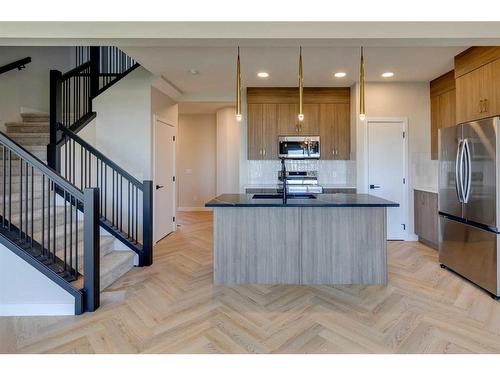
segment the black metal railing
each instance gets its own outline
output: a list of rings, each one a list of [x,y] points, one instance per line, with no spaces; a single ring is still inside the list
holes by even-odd
[[[25,69],[27,64],[31,63],[31,57],[26,57],[24,58],[2,66],[0,66],[0,74],[2,74],[10,71],[16,69],[20,71],[20,70]]]
[[[88,124],[96,115],[92,109],[92,100],[97,96],[126,75],[138,66],[135,60],[116,47],[102,46],[98,47],[75,47],[75,62],[77,66],[64,74],[56,70],[50,70],[50,143],[48,149],[48,165],[60,172],[60,158],[59,151],[56,146],[62,139],[61,133],[57,130],[60,124],[70,129],[76,133]]]
[[[116,234],[118,238],[139,254],[139,266],[151,265],[152,261],[152,181],[139,181],[134,177],[94,147],[67,128],[59,126],[63,136],[61,144],[61,175],[81,190],[90,187],[95,187],[99,189],[100,199],[100,205],[99,210],[102,224],[107,229]]]
[[[71,289],[83,274],[83,299],[81,308],[77,308],[77,313],[84,311],[94,311],[99,305],[99,267],[99,221],[95,211],[99,206],[99,198],[98,189],[90,188],[82,191],[0,131],[0,155],[2,163],[0,169],[1,208],[0,233],[16,251],[21,252],[31,260],[33,264],[61,285]]]
[[[112,84],[114,80],[119,78],[137,65],[137,62],[131,57],[117,47],[111,46],[98,46],[94,47],[86,46],[77,46],[75,49],[75,62],[77,67],[88,62],[94,62],[97,73],[98,71],[99,79],[97,93],[104,90],[108,85]]]

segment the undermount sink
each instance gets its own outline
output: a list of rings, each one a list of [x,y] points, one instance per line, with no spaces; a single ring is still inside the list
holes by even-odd
[[[282,199],[284,195],[280,194],[254,194],[252,198],[253,199]],[[316,195],[310,194],[288,194],[286,199],[317,199]]]

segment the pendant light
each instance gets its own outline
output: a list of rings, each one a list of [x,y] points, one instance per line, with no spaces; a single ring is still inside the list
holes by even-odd
[[[303,80],[302,59],[302,50],[300,46],[299,53],[299,66],[298,70],[299,88],[299,111],[298,118],[299,122],[304,120],[303,107]]]
[[[365,71],[364,62],[363,47],[361,47],[360,62],[360,74],[359,78],[360,92],[360,112],[359,117],[361,121],[364,121],[366,117],[365,106]]]
[[[236,86],[237,84],[236,93],[236,119],[238,122],[242,120],[241,107],[241,79],[240,64],[240,60],[239,47],[238,45],[237,54],[237,69]]]

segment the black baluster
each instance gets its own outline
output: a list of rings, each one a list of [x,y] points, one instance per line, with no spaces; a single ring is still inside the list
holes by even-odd
[[[136,223],[135,234],[136,235],[135,242],[137,243],[139,239],[138,226],[139,217],[138,210],[138,188],[136,188],[135,191],[135,212],[136,216],[135,225]]]
[[[64,246],[63,254],[64,262],[64,270],[66,273],[67,269],[67,193],[68,192],[64,191],[64,230],[63,228],[64,236],[63,244]]]
[[[122,231],[123,211],[122,205],[123,191],[123,186],[122,181],[123,183],[123,178],[124,177],[120,176],[120,212],[120,231]]]
[[[42,253],[45,258],[45,176],[46,175],[42,174],[42,197],[41,195],[42,201],[42,207],[41,216],[42,220],[41,227],[41,233]]]
[[[30,244],[32,248],[33,246],[34,226],[34,202],[35,204],[34,197],[34,177],[35,179],[34,172],[34,168],[32,165],[31,170],[31,233]]]
[[[28,214],[29,206],[28,193],[29,185],[28,181],[29,177],[28,168],[28,164],[26,161],[25,170],[25,232],[24,230],[25,236],[25,241],[28,241],[28,237],[29,233],[28,229],[29,223],[29,218]]]
[[[50,261],[50,253],[51,235],[50,204],[50,200],[51,181],[48,177],[47,180],[47,242],[48,258]]]
[[[6,191],[6,155],[7,155],[5,146],[3,146],[3,198],[2,203],[3,201],[2,210],[2,228],[5,228],[5,220],[6,208],[5,204],[6,204],[5,200],[6,194],[5,189]]]
[[[112,222],[113,226],[115,222],[115,172],[113,168],[112,170]]]
[[[19,236],[21,241],[22,239],[22,235],[23,217],[23,212],[22,207],[23,209],[22,199],[22,195],[23,181],[22,183],[23,175],[23,170],[22,166],[23,162],[20,156],[19,155],[20,167],[20,182],[19,187],[20,185],[19,194],[19,208],[20,206],[19,213],[20,221],[19,232]]]
[[[8,211],[9,211],[8,226],[9,232],[11,229],[11,224],[12,220],[11,216],[12,212],[12,153],[9,149],[9,207]]]
[[[72,231],[73,231],[72,224],[73,217],[72,214],[73,201],[73,197],[70,193],[69,196],[69,264],[70,276],[73,275],[73,247],[72,238],[73,240]]]
[[[127,236],[130,237],[130,219],[131,215],[130,208],[130,181],[128,181],[127,194],[128,192],[128,202],[127,215],[128,213],[127,220]]]

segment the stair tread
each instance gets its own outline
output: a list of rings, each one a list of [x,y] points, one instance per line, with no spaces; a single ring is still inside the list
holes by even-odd
[[[131,251],[117,251],[115,250],[102,257],[100,260],[100,290],[102,291],[126,273],[133,268],[133,264],[135,253]],[[84,277],[80,277],[79,279],[72,283],[75,288],[83,288]]]

